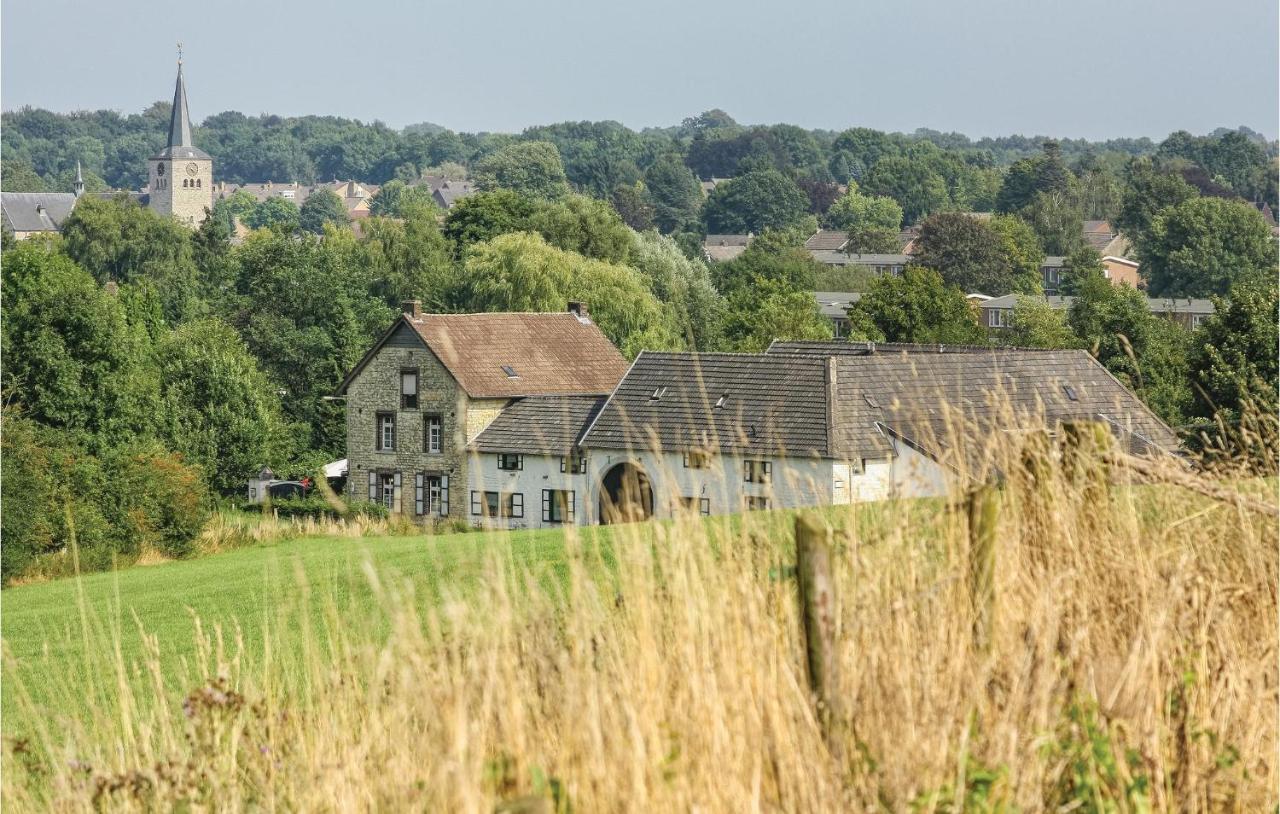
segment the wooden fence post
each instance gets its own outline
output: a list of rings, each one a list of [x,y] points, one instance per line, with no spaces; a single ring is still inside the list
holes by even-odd
[[[837,732],[840,713],[838,654],[835,644],[836,590],[832,566],[831,532],[824,520],[811,512],[797,515],[795,527],[797,584],[801,621],[804,636],[808,681],[815,698],[819,720],[830,751],[837,760],[842,760],[842,744]]]
[[[999,514],[999,492],[993,484],[984,484],[970,491],[968,503],[969,535],[968,570],[969,592],[974,620],[973,625],[975,644],[981,650],[986,651],[990,646],[995,610],[995,595],[994,584],[996,556],[997,529]]]

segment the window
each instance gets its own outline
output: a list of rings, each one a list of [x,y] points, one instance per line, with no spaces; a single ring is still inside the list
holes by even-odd
[[[393,474],[383,474],[379,476],[379,491],[378,500],[390,511],[395,511],[395,504],[396,482],[399,477],[399,473]]]
[[[745,498],[747,511],[758,511],[767,510],[771,507],[768,497],[753,496],[749,496]]]
[[[489,517],[497,517],[524,518],[523,493],[501,493],[493,491],[472,491],[471,496],[471,514]]]
[[[1070,401],[1078,401],[1078,393],[1072,385],[1062,385],[1065,394]]]
[[[710,516],[710,499],[705,497],[686,496],[678,498],[680,505],[688,512],[696,512],[702,516]]]
[[[414,370],[402,370],[400,375],[401,389],[401,393],[400,404],[402,409],[418,409],[418,372],[415,368]]]
[[[684,453],[683,458],[683,464],[685,468],[696,469],[706,469],[709,465],[709,455],[704,451],[689,451]]]
[[[568,456],[562,456],[560,459],[560,471],[563,473],[576,474],[582,474],[586,472],[586,455],[580,453]]]
[[[498,470],[515,471],[523,469],[523,455],[507,453],[502,453],[497,456]]]
[[[377,426],[376,449],[380,451],[395,451],[395,415],[391,413],[378,413],[376,419]]]
[[[1009,312],[1004,309],[988,309],[988,327],[997,328],[1002,328],[1007,327]]]
[[[418,473],[415,477],[415,512],[419,515],[426,515],[437,514],[442,517],[448,515],[448,476],[440,475],[428,475],[424,473]]]
[[[440,453],[442,450],[442,418],[438,415],[429,415],[424,418],[425,433],[424,444],[424,451],[428,453]]]
[[[542,490],[542,521],[552,523],[572,523],[575,518],[575,492],[571,490]]]
[[[744,461],[744,478],[745,482],[765,484],[769,483],[771,478],[771,465],[770,461],[750,460]]]

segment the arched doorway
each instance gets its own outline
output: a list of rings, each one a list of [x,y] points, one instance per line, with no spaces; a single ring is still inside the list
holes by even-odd
[[[638,465],[628,462],[616,464],[602,478],[600,493],[600,522],[607,524],[643,521],[653,516],[653,492],[648,476]]]

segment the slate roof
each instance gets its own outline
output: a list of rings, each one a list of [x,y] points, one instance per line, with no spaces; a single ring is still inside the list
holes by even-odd
[[[997,347],[815,342],[774,342],[769,354],[818,357],[836,352],[836,423],[841,429],[836,445],[874,448],[875,434],[867,420],[956,468],[981,469],[983,454],[999,433],[1052,426],[1069,420],[1105,421],[1133,452],[1145,452],[1153,448],[1174,452],[1179,444],[1173,432],[1085,350],[1004,349]]]
[[[709,450],[776,455],[833,457],[834,452],[828,426],[827,358],[758,354],[645,352],[641,353],[580,441],[583,448],[646,449],[665,451]]]
[[[551,396],[523,398],[512,402],[470,444],[474,451],[492,453],[511,452],[548,455],[567,455],[573,451],[586,427],[597,414],[607,399],[602,396]]]
[[[754,236],[751,234],[709,234],[703,239],[703,247],[720,246],[738,246],[745,247],[750,243]]]
[[[0,212],[5,227],[15,232],[58,232],[63,222],[71,214],[76,202],[76,196],[72,193],[46,192],[37,193],[3,192],[0,196]]]
[[[806,240],[804,247],[809,250],[816,250],[837,251],[842,250],[849,239],[848,232],[836,230],[819,230]]]
[[[412,330],[452,374],[462,388],[471,398],[510,398],[538,395],[605,395],[612,391],[627,369],[627,361],[590,319],[567,312],[559,313],[403,314],[348,375],[337,392],[343,394],[353,379],[402,325]]]
[[[831,318],[845,318],[849,307],[861,299],[862,294],[857,292],[831,292],[815,291],[814,295],[822,315]]]
[[[179,62],[166,146],[153,158],[168,159],[192,158],[209,160],[210,156],[205,152],[194,146],[181,60]]]
[[[432,191],[432,196],[438,205],[448,210],[459,200],[475,193],[472,182],[458,181],[447,181]]]

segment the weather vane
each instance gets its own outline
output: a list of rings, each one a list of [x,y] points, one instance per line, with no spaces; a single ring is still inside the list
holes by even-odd
[[[181,42],[177,42],[177,46],[178,62],[181,66],[183,59],[183,47]]]

